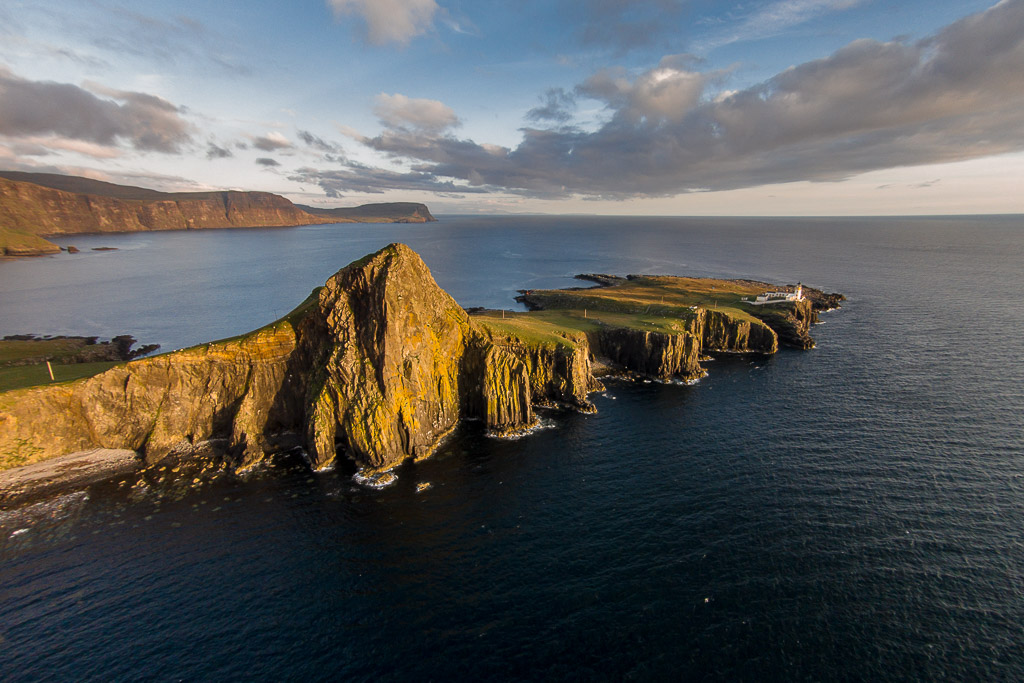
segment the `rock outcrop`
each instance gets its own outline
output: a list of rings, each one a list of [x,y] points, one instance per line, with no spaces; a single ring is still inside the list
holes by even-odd
[[[149,462],[215,440],[222,444],[225,455],[237,466],[248,466],[289,445],[304,445],[314,467],[330,466],[341,451],[360,466],[385,469],[409,458],[425,457],[462,417],[478,417],[497,432],[526,428],[533,422],[531,376],[526,365],[506,349],[492,343],[450,296],[438,287],[420,258],[405,245],[392,245],[336,274],[305,303],[284,319],[248,335],[128,363],[91,378],[70,383],[0,393],[0,469],[89,448],[126,448],[139,451]]]

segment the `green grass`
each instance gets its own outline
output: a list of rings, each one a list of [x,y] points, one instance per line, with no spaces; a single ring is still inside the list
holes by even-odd
[[[51,381],[46,363],[0,368],[0,392],[29,387],[70,381],[96,375],[122,363],[113,361],[85,363],[62,365],[52,364],[55,380]]]
[[[751,298],[764,291],[764,284],[713,279],[661,276],[642,276],[614,286],[575,290],[540,290],[531,292],[529,298],[537,302],[545,309],[587,309],[589,313],[642,314],[656,324],[656,318],[673,318],[687,321],[692,318],[691,307],[696,306],[724,312],[738,320],[754,322],[757,318],[749,305],[742,302],[745,297]]]
[[[59,246],[39,236],[16,230],[0,227],[0,255],[31,255],[49,253],[58,253],[60,250]]]
[[[528,343],[563,345],[572,344],[562,334],[592,332],[604,328],[627,328],[671,334],[687,332],[687,324],[693,314],[689,308],[664,307],[659,309],[643,312],[628,312],[603,310],[596,308],[579,309],[559,308],[528,312],[505,312],[503,319],[501,312],[489,311],[473,315],[473,319],[497,336],[509,336],[516,337]]]
[[[0,340],[0,366],[19,361],[44,361],[48,358],[59,362],[60,359],[73,356],[80,352],[85,345],[82,339],[42,339],[29,341],[25,340]]]

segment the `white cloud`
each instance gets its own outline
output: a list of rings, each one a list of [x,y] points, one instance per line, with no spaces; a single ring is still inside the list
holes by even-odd
[[[401,94],[390,94],[382,93],[377,96],[374,112],[383,125],[389,128],[402,129],[412,129],[435,134],[459,124],[459,119],[451,108],[437,100],[409,98]]]
[[[587,79],[577,90],[580,94],[605,101],[609,106],[617,111],[619,116],[634,123],[642,121],[655,122],[679,122],[699,103],[709,76],[680,68],[681,59],[673,55],[662,59],[658,66],[631,80],[624,69],[604,69]]]
[[[286,149],[292,147],[292,143],[283,135],[277,131],[269,132],[264,136],[253,138],[253,146],[264,151],[274,151],[282,149]]]
[[[805,23],[825,14],[847,10],[864,3],[864,0],[782,0],[764,5],[740,21],[739,25],[730,32],[722,34],[700,45],[702,51],[732,43],[775,36],[795,26]]]
[[[352,14],[362,17],[366,23],[369,40],[375,44],[396,43],[406,46],[413,37],[425,33],[431,28],[434,16],[439,8],[435,0],[328,0],[328,4],[332,9],[337,17]]]

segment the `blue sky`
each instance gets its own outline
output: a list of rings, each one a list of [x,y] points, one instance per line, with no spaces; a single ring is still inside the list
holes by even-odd
[[[78,1],[41,3],[0,0],[0,168],[80,174],[165,190],[236,188],[275,191],[301,203],[329,206],[400,200],[426,201],[436,212],[582,212],[586,213],[804,215],[1024,212],[1024,1],[759,0],[712,2],[701,0],[307,0],[302,2]]]

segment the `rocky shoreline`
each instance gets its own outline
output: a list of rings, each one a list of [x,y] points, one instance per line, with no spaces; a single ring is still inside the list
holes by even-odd
[[[91,449],[52,458],[20,467],[0,471],[0,511],[7,510],[86,488],[97,483],[136,472],[142,467],[143,461],[135,451],[124,449]]]

